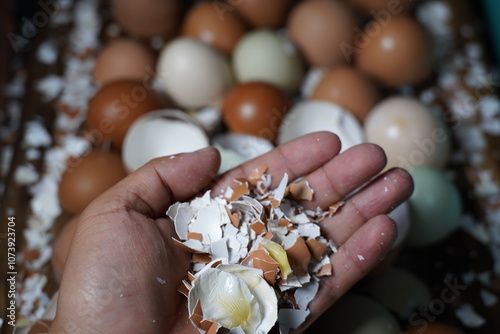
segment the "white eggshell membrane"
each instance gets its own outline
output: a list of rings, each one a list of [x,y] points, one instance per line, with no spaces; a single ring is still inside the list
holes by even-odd
[[[217,51],[199,41],[188,38],[177,38],[166,45],[159,56],[158,67],[158,80],[165,91],[179,106],[186,108],[197,108],[206,106],[220,99],[230,87],[232,83],[232,77],[230,67],[228,61]]]
[[[304,101],[296,104],[285,116],[279,131],[277,140],[280,145],[307,134],[319,131],[328,131],[338,135],[342,143],[342,151],[364,142],[364,132],[360,123],[350,112],[336,104],[323,101]]]
[[[209,146],[209,140],[203,129],[195,123],[189,116],[182,112],[177,110],[159,110],[140,117],[130,127],[124,139],[122,151],[122,159],[126,169],[130,172],[134,171],[153,159],[165,156],[186,152],[192,152]]]
[[[239,327],[247,334],[267,334],[277,321],[277,298],[273,289],[263,278],[260,270],[240,265],[221,265],[216,268],[207,268],[198,273],[192,283],[192,288],[189,293],[188,300],[189,315],[193,314],[196,304],[199,299],[204,318],[209,320],[213,318],[220,324],[228,329]]]

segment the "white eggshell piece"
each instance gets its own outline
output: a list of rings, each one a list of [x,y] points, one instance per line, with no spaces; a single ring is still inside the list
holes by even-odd
[[[361,125],[357,119],[349,112],[345,109],[333,103],[322,101],[303,101],[296,104],[285,116],[281,125],[277,140],[280,145],[307,134],[319,131],[328,131],[338,135],[342,143],[342,151],[364,142],[364,133]]]
[[[177,110],[159,110],[140,117],[132,124],[127,133],[123,142],[122,155],[123,162],[127,170],[131,172],[139,168],[151,160],[160,157],[186,152],[192,152],[209,146],[209,140],[206,134],[201,127],[194,123],[189,116],[182,112]]]

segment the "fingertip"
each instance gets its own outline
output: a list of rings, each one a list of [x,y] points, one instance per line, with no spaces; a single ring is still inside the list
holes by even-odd
[[[388,170],[385,174],[390,176],[393,180],[394,183],[399,183],[402,190],[402,196],[404,196],[404,200],[409,199],[413,193],[414,189],[414,183],[413,178],[408,171],[404,169],[399,167],[395,167]]]

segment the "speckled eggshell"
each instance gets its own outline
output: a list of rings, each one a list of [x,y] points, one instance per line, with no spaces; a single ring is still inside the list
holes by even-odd
[[[161,37],[165,39],[171,38],[177,31],[179,23],[181,17],[182,1],[178,0],[111,0],[111,6],[115,19],[124,30],[130,34],[136,36],[143,38]]]
[[[319,131],[327,131],[332,132],[339,136],[342,143],[342,151],[361,143],[364,142],[364,137],[363,130],[358,120],[349,112],[338,105],[329,102],[308,100],[300,102],[294,105],[286,115],[282,122],[276,143],[281,144],[307,134]]]
[[[260,81],[269,83],[281,88],[288,92],[296,92],[300,86],[304,71],[302,62],[298,53],[293,44],[285,37],[274,31],[268,30],[255,30],[248,33],[241,39],[237,45],[232,58],[233,64],[233,68],[237,81],[241,83],[253,81]]]
[[[307,60],[310,65],[320,67],[325,66],[327,67],[346,63],[348,59],[343,51],[343,45],[353,45],[355,33],[354,29],[357,24],[354,12],[342,1],[336,0],[311,0],[298,2],[288,17],[287,26],[291,40],[296,44]]]
[[[429,77],[433,69],[433,59],[430,42],[423,29],[414,18],[404,15],[392,16],[384,25],[374,20],[370,21],[366,26],[363,34],[358,35],[355,40],[356,64],[358,68],[388,87],[395,87],[403,85],[414,85],[420,83]]]
[[[278,28],[283,25],[287,14],[293,0],[241,0],[237,1],[231,0],[226,0],[226,3],[231,7],[223,9],[218,7],[226,13],[233,9],[240,15],[250,24],[254,27],[259,28]]]
[[[410,171],[415,185],[414,191],[409,200],[411,225],[408,237],[404,243],[413,247],[422,247],[437,243],[445,238],[459,227],[462,208],[461,198],[457,188],[441,171],[427,167],[416,167]]]
[[[111,82],[125,80],[135,80],[147,83],[151,82],[155,75],[156,65],[156,59],[151,50],[141,43],[131,39],[122,38],[115,40],[104,47],[97,57],[93,70],[93,76],[96,82],[100,85],[104,85]]]
[[[59,191],[58,195],[60,204],[63,209],[70,213],[77,214],[84,210],[87,205],[126,176],[126,173],[123,167],[120,155],[112,151],[94,150],[69,163],[59,182]]]
[[[158,68],[158,80],[165,91],[179,106],[186,108],[196,108],[203,107],[215,102],[223,96],[230,87],[232,83],[232,79],[230,67],[226,58],[219,52],[199,40],[183,37],[179,37],[167,44],[162,51],[159,57]]]
[[[310,100],[324,100],[339,104],[351,112],[362,122],[373,106],[377,103],[380,98],[380,94],[377,86],[368,78],[364,74],[352,67],[348,66],[340,66],[332,69],[324,76],[310,96]]]
[[[367,141],[380,145],[385,151],[388,159],[387,168],[400,167],[410,169],[416,166],[431,166],[437,168],[443,168],[447,163],[450,150],[450,140],[448,132],[442,121],[432,113],[430,109],[416,99],[404,97],[394,96],[382,101],[374,107],[365,120],[364,124]]]
[[[210,45],[227,55],[231,55],[239,39],[247,32],[248,28],[241,18],[232,11],[220,12],[213,2],[205,1],[191,7],[184,20],[182,30],[182,35],[198,39],[209,45]]]
[[[287,95],[280,89],[270,84],[262,82],[250,82],[234,86],[224,98],[222,106],[223,120],[231,132],[254,135],[268,140],[274,142],[284,115],[289,109],[291,104]]]
[[[131,172],[139,168],[151,160],[156,158],[188,152],[192,152],[209,146],[209,140],[207,135],[200,125],[195,123],[193,119],[185,113],[178,110],[171,110],[165,109],[146,114],[137,119],[128,130],[123,145],[122,154],[123,162],[128,172]]]
[[[115,147],[121,148],[126,133],[131,124],[139,117],[144,114],[154,110],[161,109],[164,105],[159,95],[153,89],[148,89],[139,81],[116,81],[103,86],[94,96],[89,103],[89,108],[86,123],[89,128],[96,132],[96,134],[104,140],[110,140]]]

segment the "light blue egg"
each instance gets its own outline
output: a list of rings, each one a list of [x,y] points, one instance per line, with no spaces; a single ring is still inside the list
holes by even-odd
[[[409,200],[411,225],[409,234],[405,243],[410,246],[427,246],[441,241],[458,227],[462,208],[460,196],[457,188],[441,171],[428,167],[416,167],[410,171],[414,181],[415,189],[413,194]]]

